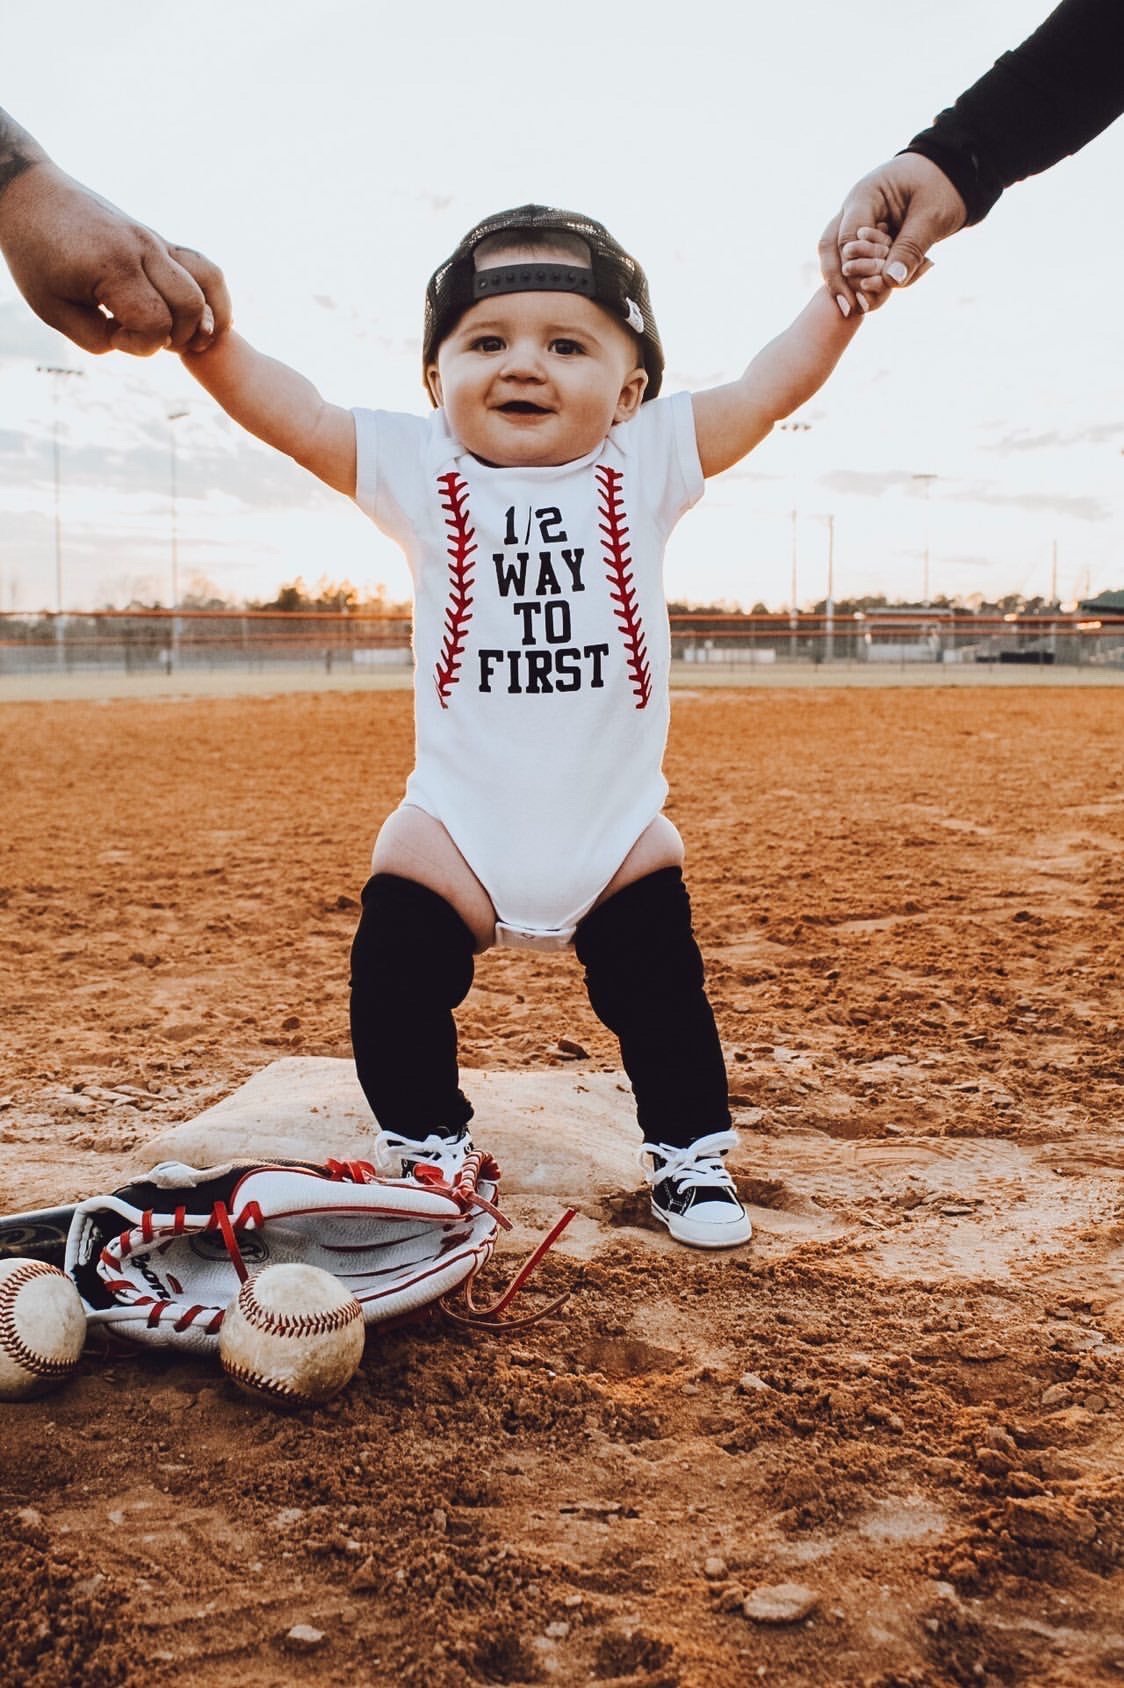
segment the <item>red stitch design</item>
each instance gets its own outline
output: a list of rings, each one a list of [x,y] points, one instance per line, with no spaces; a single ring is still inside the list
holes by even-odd
[[[599,465],[595,472],[602,495],[599,511],[606,571],[610,585],[610,597],[617,607],[614,611],[625,647],[627,665],[638,710],[646,708],[651,694],[651,676],[644,631],[633,584],[628,525],[621,495],[622,472],[605,465]]]
[[[441,708],[448,708],[449,695],[459,676],[473,600],[470,594],[474,583],[472,555],[477,549],[468,509],[466,480],[451,471],[438,477],[438,487],[444,491],[441,501],[446,517],[450,591],[445,617],[445,633],[434,677]]]

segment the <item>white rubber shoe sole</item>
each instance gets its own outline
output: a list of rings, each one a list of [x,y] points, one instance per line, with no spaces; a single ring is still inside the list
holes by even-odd
[[[703,1202],[683,1213],[663,1211],[652,1199],[652,1214],[665,1225],[674,1239],[692,1247],[714,1249],[742,1246],[752,1238],[752,1226],[746,1209],[739,1204],[739,1211],[732,1202]]]

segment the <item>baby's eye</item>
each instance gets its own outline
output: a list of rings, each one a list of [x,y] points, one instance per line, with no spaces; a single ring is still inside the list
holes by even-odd
[[[572,339],[566,338],[556,338],[551,345],[551,349],[556,353],[566,357],[580,355],[585,351],[581,344]]]
[[[496,353],[502,349],[502,340],[497,335],[483,335],[472,342],[472,349],[485,353]]]

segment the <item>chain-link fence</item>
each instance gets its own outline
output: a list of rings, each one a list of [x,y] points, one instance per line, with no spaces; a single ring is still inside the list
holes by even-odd
[[[916,665],[1020,665],[1028,668],[1069,667],[1124,669],[1124,612],[1099,615],[1057,611],[993,614],[921,607],[840,614],[760,615],[685,613],[672,616],[673,655],[685,662],[745,666],[785,663],[912,667]]]
[[[53,672],[158,674],[303,670],[360,675],[410,667],[411,618],[408,612],[147,611],[76,614],[0,614],[0,675],[33,675]],[[911,668],[918,665],[975,665],[1124,671],[1124,612],[1096,615],[1055,611],[1001,615],[921,608],[848,614],[756,614],[689,612],[672,614],[672,657],[687,666],[737,668],[836,665]]]

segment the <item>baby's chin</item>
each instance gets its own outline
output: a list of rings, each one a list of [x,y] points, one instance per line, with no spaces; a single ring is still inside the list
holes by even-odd
[[[602,432],[589,436],[571,434],[560,439],[555,432],[550,438],[544,428],[541,439],[534,427],[512,430],[510,437],[504,437],[507,431],[465,429],[461,434],[461,443],[479,462],[490,467],[514,469],[541,467],[557,467],[582,458],[600,447],[605,436]]]

